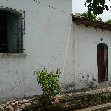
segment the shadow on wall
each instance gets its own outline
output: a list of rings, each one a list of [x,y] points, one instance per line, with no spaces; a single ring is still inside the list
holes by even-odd
[[[70,90],[75,91],[78,89],[91,88],[96,88],[97,87],[96,80],[93,76],[91,81],[90,79],[89,81],[89,78],[88,78],[85,80],[80,80],[77,85],[76,81],[75,83],[74,81],[68,84],[63,84],[62,86],[62,90],[65,91],[72,91]]]

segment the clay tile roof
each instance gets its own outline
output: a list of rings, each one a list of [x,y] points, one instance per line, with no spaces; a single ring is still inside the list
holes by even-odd
[[[103,30],[110,30],[111,32],[111,24],[110,24],[103,22],[90,20],[82,16],[80,16],[72,15],[72,21],[74,22],[78,25],[82,24],[86,26],[91,26],[95,28],[99,28]]]

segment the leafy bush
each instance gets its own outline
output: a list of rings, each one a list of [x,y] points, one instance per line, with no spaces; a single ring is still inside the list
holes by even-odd
[[[98,17],[92,13],[85,12],[83,13],[76,13],[75,15],[83,16],[84,17],[90,20],[97,21],[98,21],[102,22],[102,18],[100,17]]]
[[[41,87],[43,92],[43,96],[44,95],[50,98],[54,96],[55,96],[60,93],[60,84],[58,79],[59,77],[60,72],[61,74],[60,69],[57,69],[55,73],[53,72],[51,72],[47,71],[44,67],[41,71],[40,69],[34,72],[36,73],[33,74],[37,75],[37,80]]]
[[[81,16],[85,16],[84,17],[89,19],[92,20],[96,20],[96,16],[92,13],[85,12],[81,14]]]

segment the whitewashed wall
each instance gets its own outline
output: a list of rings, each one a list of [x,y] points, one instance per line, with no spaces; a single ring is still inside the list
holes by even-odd
[[[97,45],[100,43],[104,43],[108,45],[108,76],[109,84],[111,80],[111,68],[110,70],[111,62],[110,58],[111,54],[110,48],[111,49],[111,31],[103,31],[100,29],[96,29],[92,27],[86,27],[82,25],[76,25],[73,23],[70,15],[72,10],[72,1],[70,0],[32,0],[0,0],[0,5],[4,7],[8,7],[13,9],[25,11],[26,15],[25,20],[25,29],[26,27],[24,38],[23,36],[24,42],[24,50],[25,48],[24,54],[0,54],[0,99],[20,98],[25,96],[29,96],[39,94],[41,94],[41,90],[40,86],[36,83],[36,78],[33,74],[36,69],[45,67],[49,70],[54,71],[58,68],[60,68],[62,73],[61,72],[60,79],[64,89],[68,90],[71,89],[86,88],[90,86],[91,80],[94,84],[94,86],[99,86],[98,82],[97,59]],[[99,40],[103,37],[103,41]]]
[[[68,52],[67,59],[66,72],[63,80],[64,86],[64,87],[66,90],[71,89],[85,88],[90,87],[99,87],[103,85],[103,87],[109,86],[111,83],[111,47],[111,31],[102,30],[98,28],[96,29],[93,27],[87,27],[83,25],[76,25],[74,22],[71,30],[71,34],[68,47]],[[100,43],[104,43],[108,45],[108,82],[100,83],[99,85],[98,80],[98,75],[97,58],[97,45]],[[103,41],[99,40],[102,38],[103,38]],[[67,76],[68,78],[65,77]]]
[[[64,62],[67,39],[69,31],[70,24],[71,18],[70,16],[72,9],[71,10],[72,4],[71,6],[72,2],[71,0],[0,0],[0,4],[1,6],[10,8],[15,9],[18,11],[22,10],[23,12],[24,10],[26,15],[25,20],[25,29],[26,27],[24,38],[23,36],[24,41],[23,41],[25,52],[25,54],[0,54],[0,98],[3,99],[17,98],[21,98],[25,96],[29,96],[39,94],[41,94],[41,90],[39,85],[37,84],[36,80],[36,76],[33,75],[34,71],[39,68],[43,68],[44,66],[49,70],[53,71],[60,67],[62,71]]]

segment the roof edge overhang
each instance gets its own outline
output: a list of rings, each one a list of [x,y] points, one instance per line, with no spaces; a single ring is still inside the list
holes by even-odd
[[[80,16],[72,15],[72,21],[76,23],[76,25],[82,25],[80,24],[87,26],[85,27],[91,26],[95,28],[99,28],[103,30],[107,30],[111,31],[111,24],[109,24],[105,22],[96,21],[90,20],[82,16]]]

